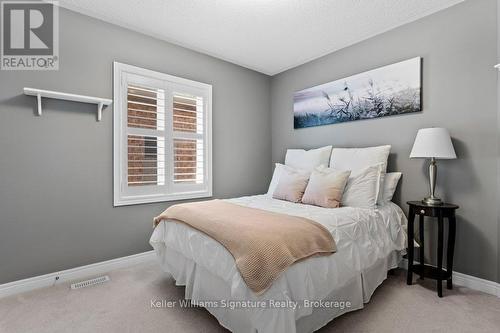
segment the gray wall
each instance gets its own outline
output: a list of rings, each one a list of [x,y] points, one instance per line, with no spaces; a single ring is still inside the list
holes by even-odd
[[[497,0],[497,64],[500,63],[500,24],[499,20],[500,16],[500,0]],[[500,145],[498,145],[499,150],[497,156],[497,193],[496,202],[499,203],[500,201]],[[500,94],[497,93],[497,138],[497,142],[500,142]],[[497,244],[498,248],[497,257],[498,261],[497,268],[497,281],[500,282],[500,244]],[[498,234],[498,240],[500,243],[500,205],[497,205],[497,212]],[[500,90],[500,80],[498,79],[500,76],[500,68],[497,72],[497,92]]]
[[[271,171],[269,77],[217,59],[179,47],[75,13],[60,9],[60,70],[51,72],[13,71],[0,71],[0,284],[15,280],[150,250],[151,218],[167,207],[168,203],[163,203],[112,208],[112,108],[105,109],[102,122],[96,122],[95,106],[70,102],[43,100],[43,117],[35,117],[35,98],[21,95],[24,86],[112,98],[112,61],[118,61],[212,84],[213,88],[213,147],[214,197],[228,197],[261,193],[265,191]]]
[[[271,82],[272,138],[272,161],[283,161],[286,149],[296,147],[310,148],[330,144],[341,147],[348,147],[393,144],[389,170],[400,170],[404,174],[396,200],[406,209],[406,201],[422,198],[427,192],[426,163],[421,160],[409,160],[408,156],[417,130],[422,127],[443,126],[450,130],[459,159],[450,161],[440,161],[437,192],[448,201],[459,204],[457,233],[455,270],[464,273],[491,280],[497,280],[498,250],[497,190],[496,179],[497,175],[496,160],[498,151],[497,130],[497,91],[496,73],[492,67],[496,62],[497,53],[496,0],[469,1],[326,56],[273,77]],[[293,129],[292,96],[295,91],[416,56],[423,56],[423,112],[419,113],[296,130]],[[433,237],[430,248],[433,254],[436,250],[435,233],[429,227],[428,238]]]

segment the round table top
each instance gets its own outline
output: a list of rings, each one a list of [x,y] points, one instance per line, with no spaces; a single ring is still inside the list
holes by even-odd
[[[441,208],[444,209],[457,209],[460,207],[457,205],[449,203],[445,203],[437,205],[430,205],[425,203],[421,201],[408,201],[407,204],[412,206],[423,207]]]

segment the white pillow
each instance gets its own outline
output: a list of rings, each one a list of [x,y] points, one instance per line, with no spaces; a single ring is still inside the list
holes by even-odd
[[[335,148],[332,150],[329,167],[340,170],[350,170],[353,172],[372,166],[376,164],[383,163],[382,171],[380,175],[381,177],[380,186],[382,189],[383,180],[387,167],[388,158],[391,147],[390,145],[379,146],[362,148]],[[376,198],[377,203],[382,198]],[[379,196],[383,195],[381,190]]]
[[[381,186],[382,190],[377,203],[380,205],[382,205],[390,201],[391,201],[399,181],[403,173],[399,172],[392,172],[390,173],[386,173],[384,178],[383,176],[383,185]]]
[[[377,200],[380,189],[380,183],[381,173],[384,167],[383,162],[360,170],[352,172],[347,183],[342,199],[342,205],[345,206],[365,208],[376,208]]]
[[[314,149],[309,150],[299,149],[288,149],[286,154],[285,161],[285,165],[293,168],[305,170],[310,172],[316,168],[322,165],[327,167],[329,162],[332,146],[325,146],[325,147]]]
[[[348,170],[355,171],[369,167],[380,163],[384,163],[383,170],[384,174],[386,171],[388,158],[391,147],[390,145],[381,146],[362,148],[333,148],[330,159],[329,167],[339,170]]]
[[[275,168],[273,174],[268,190],[267,195],[271,197],[272,197],[273,194],[276,188],[284,165],[279,163],[275,163]]]

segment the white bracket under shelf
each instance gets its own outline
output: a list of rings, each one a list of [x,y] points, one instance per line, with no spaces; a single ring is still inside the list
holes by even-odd
[[[112,100],[103,98],[72,94],[54,91],[45,90],[25,87],[24,92],[25,95],[33,96],[37,96],[37,103],[38,115],[41,116],[42,112],[41,97],[65,100],[79,102],[95,104],[97,105],[97,120],[100,121],[102,117],[102,111],[104,106],[109,106],[112,102]]]
[[[498,64],[493,67],[500,70],[500,64]]]

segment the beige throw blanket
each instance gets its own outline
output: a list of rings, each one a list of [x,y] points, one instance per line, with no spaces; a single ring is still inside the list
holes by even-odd
[[[297,261],[315,255],[330,254],[336,251],[335,241],[329,231],[320,224],[305,218],[283,214],[242,206],[219,200],[208,201],[182,204],[171,206],[160,215],[154,219],[156,225],[163,220],[173,220],[184,223],[206,234],[220,243],[232,254],[243,279],[251,290],[259,294],[267,290],[275,279],[289,266]]]

